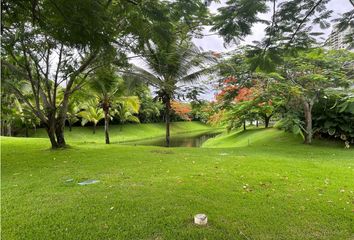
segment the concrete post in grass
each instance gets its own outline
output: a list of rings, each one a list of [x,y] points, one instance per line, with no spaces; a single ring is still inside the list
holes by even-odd
[[[197,225],[206,225],[207,223],[207,216],[204,214],[196,214],[194,217],[194,223]]]

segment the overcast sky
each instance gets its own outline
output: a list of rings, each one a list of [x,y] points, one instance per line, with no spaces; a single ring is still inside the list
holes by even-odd
[[[224,43],[221,37],[215,35],[211,35],[213,36],[208,36],[201,39],[195,39],[194,42],[205,50],[210,50],[219,52],[223,52],[232,50],[236,46],[230,46],[226,48],[224,47]],[[333,17],[336,18],[341,14],[348,11],[353,8],[353,7],[348,0],[332,0],[327,4],[329,10],[334,10]],[[255,40],[261,40],[264,36],[264,30],[266,26],[265,24],[255,24],[252,29],[252,35],[246,37],[244,42],[240,44],[251,44]],[[221,0],[219,4],[213,2],[210,6],[210,10],[212,13],[216,13],[218,8],[225,5],[226,0]],[[261,18],[270,20],[271,16],[271,12],[261,15]],[[325,34],[322,36],[326,38],[331,33],[331,28],[324,30]],[[206,27],[205,34],[212,34],[209,31],[210,27]]]

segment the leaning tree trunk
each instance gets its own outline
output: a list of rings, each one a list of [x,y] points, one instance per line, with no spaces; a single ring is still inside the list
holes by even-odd
[[[104,109],[105,121],[105,125],[104,130],[105,128],[105,142],[106,144],[110,144],[109,134],[108,129],[109,131],[108,127],[109,129],[109,117],[108,110],[106,109]]]
[[[168,97],[166,97],[165,102],[165,115],[166,131],[166,147],[170,147],[170,113],[171,107],[170,98]]]
[[[50,140],[52,149],[55,149],[59,147],[55,136],[55,129],[51,127],[48,127],[46,128],[48,136]]]
[[[56,133],[56,121],[54,115],[55,114],[49,114],[48,119],[46,123],[46,129],[48,136],[50,140],[52,149],[55,149],[59,147],[58,142],[57,144]]]
[[[312,142],[313,135],[312,122],[312,104],[306,101],[303,101],[304,108],[305,122],[305,131],[306,129],[305,136],[305,144],[311,144]]]
[[[64,97],[62,103],[62,104],[58,112],[58,115],[56,119],[55,132],[56,137],[58,146],[58,148],[62,148],[66,147],[66,143],[64,135],[65,125],[65,124],[67,117],[67,113],[69,101],[70,91],[68,91],[68,89],[70,90],[70,87],[67,86],[66,92],[64,93]]]

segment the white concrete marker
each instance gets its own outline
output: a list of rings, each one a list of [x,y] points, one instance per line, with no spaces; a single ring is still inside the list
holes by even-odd
[[[196,214],[194,217],[194,223],[197,225],[206,225],[207,223],[207,216],[204,214]]]

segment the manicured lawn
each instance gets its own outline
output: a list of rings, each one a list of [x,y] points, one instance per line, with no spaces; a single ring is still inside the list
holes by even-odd
[[[171,148],[121,145],[117,144],[106,145],[98,138],[87,133],[82,141],[76,139],[67,150],[50,151],[48,139],[2,138],[2,210],[2,239],[157,239],[344,239],[353,239],[354,151],[337,146],[319,144],[312,146],[304,146],[300,139],[270,128],[270,130],[254,130],[240,134],[248,137],[241,137],[236,133],[222,136],[208,141],[203,148]],[[207,213],[209,220],[208,227],[193,226],[192,218],[195,213]],[[79,187],[78,182],[87,179],[99,179],[100,183]],[[74,129],[70,136],[74,139],[75,133],[82,130]],[[141,130],[132,128],[131,133]],[[188,122],[184,127],[188,131]],[[157,131],[163,132],[162,126]]]

